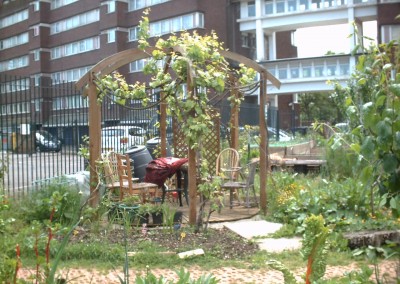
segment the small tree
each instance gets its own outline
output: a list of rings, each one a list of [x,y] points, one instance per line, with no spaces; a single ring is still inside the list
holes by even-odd
[[[337,136],[332,139],[331,146],[334,150],[344,144],[358,156],[354,164],[354,172],[358,172],[361,180],[367,188],[371,189],[371,197],[370,204],[374,215],[374,196],[381,196],[380,204],[389,206],[396,217],[400,216],[400,73],[400,56],[398,43],[391,42],[377,46],[372,46],[364,51],[365,53],[359,57],[357,66],[346,87],[341,87],[338,83],[335,88],[337,96],[345,103],[347,116],[351,130],[348,136]]]

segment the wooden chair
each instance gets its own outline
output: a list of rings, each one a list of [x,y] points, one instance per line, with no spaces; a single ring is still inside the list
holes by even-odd
[[[250,207],[249,192],[252,189],[254,196],[254,202],[258,205],[256,193],[254,185],[255,176],[257,167],[259,163],[259,159],[255,159],[249,163],[241,170],[240,175],[242,179],[241,181],[229,181],[222,184],[221,187],[222,190],[230,190],[230,209],[233,205],[233,192],[237,190],[237,189],[241,189],[245,191],[246,199],[246,207]]]
[[[114,199],[114,196],[117,196],[116,191],[119,190],[120,186],[120,182],[118,172],[118,170],[117,153],[111,151],[103,154],[102,155],[103,178],[105,183],[105,187],[110,199]],[[132,182],[136,182],[140,179],[136,178],[132,178]]]
[[[116,154],[117,159],[118,171],[120,191],[118,196],[121,202],[126,194],[131,195],[140,195],[142,203],[146,203],[149,196],[154,197],[155,200],[160,193],[158,185],[153,183],[143,182],[134,183],[133,181],[131,168],[130,161],[131,160],[128,154]]]
[[[216,164],[216,176],[222,178],[223,183],[230,182],[235,182],[239,176],[240,170],[239,163],[240,159],[239,154],[237,150],[232,148],[226,148],[221,151],[217,157]],[[231,207],[232,209],[232,204],[233,194],[235,193],[239,199],[236,188],[229,188],[230,200]],[[228,188],[222,186],[221,189],[221,193],[224,197],[224,193]]]
[[[223,150],[222,150],[217,157],[216,164],[216,176],[221,176],[224,180],[228,180],[233,181],[237,179],[239,171],[240,171],[239,162],[239,155],[238,151],[232,148],[227,148]]]

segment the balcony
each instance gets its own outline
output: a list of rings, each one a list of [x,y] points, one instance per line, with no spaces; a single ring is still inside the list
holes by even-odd
[[[333,86],[328,84],[327,81],[337,81],[344,85],[353,71],[355,62],[355,58],[349,55],[335,55],[331,56],[308,58],[302,58],[279,60],[260,62],[269,72],[280,80],[282,84],[280,89],[268,85],[268,94],[300,93],[303,92],[320,92],[333,90]]]

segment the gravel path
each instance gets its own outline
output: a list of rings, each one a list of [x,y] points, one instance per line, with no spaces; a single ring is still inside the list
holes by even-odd
[[[220,280],[219,284],[234,284],[238,283],[249,284],[284,284],[283,280],[282,273],[272,270],[250,270],[227,267],[223,268],[205,271],[195,267],[189,270],[191,278],[195,279],[199,278],[202,274],[212,274]],[[123,279],[123,274],[122,270],[116,271],[99,271],[87,269],[67,269],[59,271],[58,275],[63,275],[68,281],[68,283],[78,284],[87,283],[96,283],[119,284],[118,274]],[[386,284],[397,283],[398,277],[396,273],[397,262],[393,261],[384,261],[379,265],[381,276],[386,275]],[[327,267],[324,278],[329,279],[342,276],[347,272],[360,269],[355,264],[337,267]],[[169,269],[155,269],[150,271],[157,276],[161,275],[170,280],[177,279],[176,271]],[[139,271],[130,268],[130,281],[133,282],[137,274],[144,274],[146,271]],[[305,271],[296,271],[296,279],[301,283],[301,276]],[[19,277],[26,277],[31,273],[25,269],[19,275]]]

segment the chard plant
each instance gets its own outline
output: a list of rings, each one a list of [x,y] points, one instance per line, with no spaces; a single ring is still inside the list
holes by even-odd
[[[307,265],[305,277],[305,283],[308,284],[315,283],[324,276],[326,268],[326,257],[328,245],[327,239],[329,235],[330,231],[324,224],[324,220],[322,216],[311,215],[305,219],[304,225],[305,231],[303,238],[303,245],[301,251],[302,258],[307,261]],[[274,269],[281,271],[284,277],[284,283],[289,284],[295,284],[299,283],[294,276],[291,271],[278,261],[274,260],[269,260],[267,265]]]

